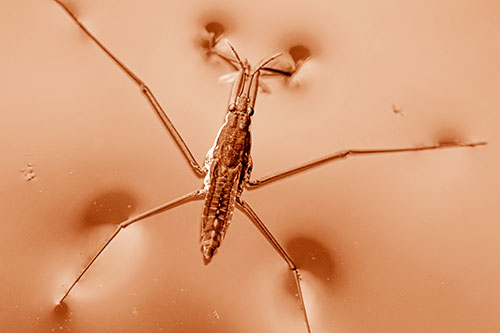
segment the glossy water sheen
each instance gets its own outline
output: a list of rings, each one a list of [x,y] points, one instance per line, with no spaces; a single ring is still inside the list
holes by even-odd
[[[252,154],[255,178],[341,149],[391,147],[433,142],[439,134],[460,135],[467,139],[490,141],[485,148],[355,158],[325,166],[242,194],[297,262],[301,274],[314,332],[360,333],[365,332],[500,332],[500,264],[499,146],[500,102],[500,2],[496,0],[455,0],[251,1],[77,0],[69,2],[85,23],[151,87],[200,163],[212,144],[226,113],[230,86],[218,82],[218,77],[232,71],[225,65],[206,61],[196,41],[206,19],[224,22],[232,42],[251,63],[297,43],[309,45],[313,57],[291,88],[277,80],[266,80],[272,93],[259,95],[252,122]],[[81,33],[60,7],[48,0],[3,1],[0,13],[0,137],[0,332],[220,332],[304,332],[302,315],[294,297],[294,285],[286,265],[243,214],[236,210],[222,247],[209,266],[201,260],[199,237],[203,201],[193,202],[126,229],[71,294],[66,307],[54,312],[55,301],[121,220],[201,187],[203,181],[194,175],[134,84]],[[392,104],[402,111],[402,115],[393,113]]]

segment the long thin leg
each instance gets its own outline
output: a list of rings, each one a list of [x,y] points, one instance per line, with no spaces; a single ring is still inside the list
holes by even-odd
[[[199,164],[196,160],[185,142],[157,100],[148,86],[138,77],[123,63],[110,52],[77,18],[60,0],[53,0],[57,3],[66,11],[73,20],[83,31],[90,38],[127,74],[127,76],[131,79],[138,85],[142,93],[146,98],[152,107],[162,124],[170,134],[186,159],[196,174],[202,177],[207,172]]]
[[[283,75],[288,77],[292,76],[295,72],[291,72],[280,69],[265,66],[260,70],[266,71],[268,71],[263,73],[263,75]],[[217,56],[230,65],[234,70],[238,70],[239,68],[237,67],[238,61],[234,59],[229,58],[226,56],[216,51],[209,52]]]
[[[469,147],[473,147],[488,144],[485,142],[477,142],[475,143],[447,143],[425,146],[404,148],[388,149],[356,149],[342,150],[315,160],[306,163],[290,169],[285,170],[254,180],[247,182],[246,186],[250,189],[252,189],[272,182],[307,170],[335,160],[344,159],[350,156],[375,154],[384,153],[396,153],[416,151],[430,150],[446,148]]]
[[[220,58],[235,70],[239,70],[238,63],[238,61],[234,59],[228,57],[222,54],[216,50],[209,50],[210,54],[216,55]],[[292,76],[294,72],[291,72],[283,70],[265,66],[261,70],[269,72],[267,73],[263,73],[263,75],[283,75],[288,77]]]
[[[212,33],[209,37],[208,44],[208,48],[207,52],[209,56],[214,55],[218,57],[225,62],[237,72],[240,68],[240,64],[238,60],[226,56],[214,48],[219,41],[220,40],[215,40]],[[265,66],[260,69],[264,71],[263,75],[283,75],[289,77],[294,74],[295,70],[292,71],[292,72],[284,70]]]
[[[293,274],[295,279],[298,295],[300,300],[303,313],[307,330],[310,333],[311,331],[310,325],[304,301],[301,285],[301,280],[299,272],[295,264],[290,257],[276,239],[258,216],[250,206],[247,202],[240,198],[238,198],[237,201],[238,206],[250,219],[277,252],[285,261],[289,267]]]
[[[153,216],[183,204],[196,199],[200,199],[205,193],[203,189],[201,189],[186,194],[171,201],[161,205],[129,219],[119,224],[114,232],[108,239],[101,247],[97,253],[84,268],[67,290],[60,300],[58,304],[61,304],[79,281],[101,254],[118,234],[121,230],[136,222],[143,220],[148,217]]]

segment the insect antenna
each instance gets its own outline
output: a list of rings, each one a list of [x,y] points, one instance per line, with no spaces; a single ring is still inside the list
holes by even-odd
[[[252,76],[253,76],[265,66],[272,61],[279,57],[283,55],[282,51],[269,57],[262,61],[260,65],[253,71]]]
[[[258,90],[259,86],[259,80],[260,70],[266,65],[273,60],[281,56],[283,54],[280,52],[269,57],[262,61],[261,62],[259,66],[253,71],[250,79],[250,83],[248,85],[247,95],[249,98],[249,102],[250,114],[253,114],[253,110],[255,103]]]
[[[233,45],[232,45],[228,39],[225,39],[226,42],[230,48],[232,52],[236,58],[242,69],[246,68],[245,64],[244,64],[236,50]]]

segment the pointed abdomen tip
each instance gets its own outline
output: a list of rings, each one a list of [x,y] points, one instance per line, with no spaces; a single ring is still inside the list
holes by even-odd
[[[203,260],[205,265],[207,265],[211,262],[212,258],[215,253],[215,249],[210,247],[204,247],[203,250]]]

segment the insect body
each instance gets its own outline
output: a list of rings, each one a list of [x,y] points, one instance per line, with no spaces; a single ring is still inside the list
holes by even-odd
[[[207,265],[220,245],[230,223],[235,207],[237,199],[241,196],[245,184],[250,178],[252,166],[250,153],[251,143],[250,125],[259,85],[260,68],[282,54],[275,55],[267,59],[251,74],[247,60],[243,63],[232,45],[228,42],[241,67],[239,74],[233,85],[225,122],[221,128],[213,146],[208,152],[204,168],[208,171],[205,180],[205,187],[206,195],[201,228],[201,235],[200,239],[204,261]]]
[[[236,198],[242,194],[244,179],[249,172],[250,156],[250,134],[249,129],[250,119],[249,115],[238,111],[232,111],[226,116],[226,121],[221,130],[214,147],[210,150],[206,165],[208,171],[205,180],[206,198],[202,218],[201,235],[200,239],[205,263],[209,263],[223,239],[232,217],[236,203]]]

